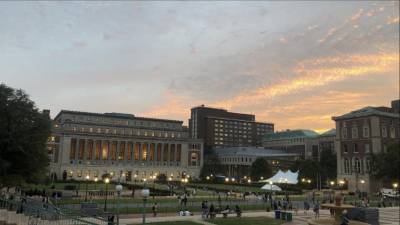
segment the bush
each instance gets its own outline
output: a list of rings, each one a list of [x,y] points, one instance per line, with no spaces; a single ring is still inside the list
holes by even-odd
[[[65,185],[64,188],[64,190],[75,190],[78,188],[74,185]]]

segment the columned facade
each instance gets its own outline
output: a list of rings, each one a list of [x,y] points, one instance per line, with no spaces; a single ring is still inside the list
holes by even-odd
[[[56,174],[58,179],[73,179],[78,180],[83,179],[87,176],[100,179],[105,175],[110,176],[112,180],[131,181],[150,178],[157,175],[164,174],[174,180],[180,179],[184,176],[198,177],[202,166],[203,143],[197,139],[189,139],[187,133],[182,130],[181,122],[146,118],[129,117],[79,112],[61,111],[54,121],[54,126],[51,141],[51,171]],[[101,122],[89,123],[84,123],[76,120],[78,116],[87,117],[103,117],[128,124],[128,126],[108,125],[104,126]],[[134,120],[139,123],[145,121],[148,127],[138,126],[129,126],[129,120]],[[161,123],[171,128],[169,129],[161,129]],[[75,120],[71,120],[71,115],[75,116]],[[87,121],[87,118],[81,120]]]

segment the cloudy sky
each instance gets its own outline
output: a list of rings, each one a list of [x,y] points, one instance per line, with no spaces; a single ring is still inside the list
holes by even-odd
[[[199,2],[29,2],[0,2],[0,81],[12,87],[25,89],[41,109],[51,109],[53,116],[62,109],[96,112],[119,112],[152,117],[178,119],[187,123],[191,107],[203,104],[239,112],[255,114],[257,120],[275,123],[277,130],[300,128],[307,128],[322,132],[335,126],[330,118],[364,106],[389,105],[392,99],[399,98],[399,1],[361,2],[320,2],[316,1],[300,2],[241,2],[237,1]]]

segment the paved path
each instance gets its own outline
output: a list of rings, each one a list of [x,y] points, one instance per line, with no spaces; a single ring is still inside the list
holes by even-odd
[[[387,208],[380,208],[379,210],[380,220],[379,218],[380,225],[400,225],[399,216],[399,207],[389,207]],[[193,216],[182,217],[180,216],[152,217],[146,218],[146,222],[157,222],[180,221],[192,221],[200,224],[207,225],[214,225],[211,223],[203,220],[200,215],[195,215]],[[306,215],[301,209],[297,214],[293,213],[293,221],[283,224],[286,225],[307,225],[307,220],[314,219],[314,213],[310,210]],[[261,217],[261,216],[274,218],[274,212],[256,211],[258,212],[247,212],[242,214],[242,217]],[[142,218],[127,218],[125,219],[120,219],[120,225],[135,224],[142,224]],[[329,210],[320,210],[320,218],[326,218],[330,217]],[[235,216],[234,214],[230,216]],[[150,214],[147,215],[150,216]]]

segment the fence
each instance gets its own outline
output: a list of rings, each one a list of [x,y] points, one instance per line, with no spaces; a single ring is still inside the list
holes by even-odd
[[[17,196],[18,197],[8,199],[4,197],[0,198],[0,224],[11,225],[115,225],[115,223],[104,218],[107,215],[103,214],[98,216],[90,216],[74,210],[56,207],[52,204],[46,203],[34,198],[25,198]]]

